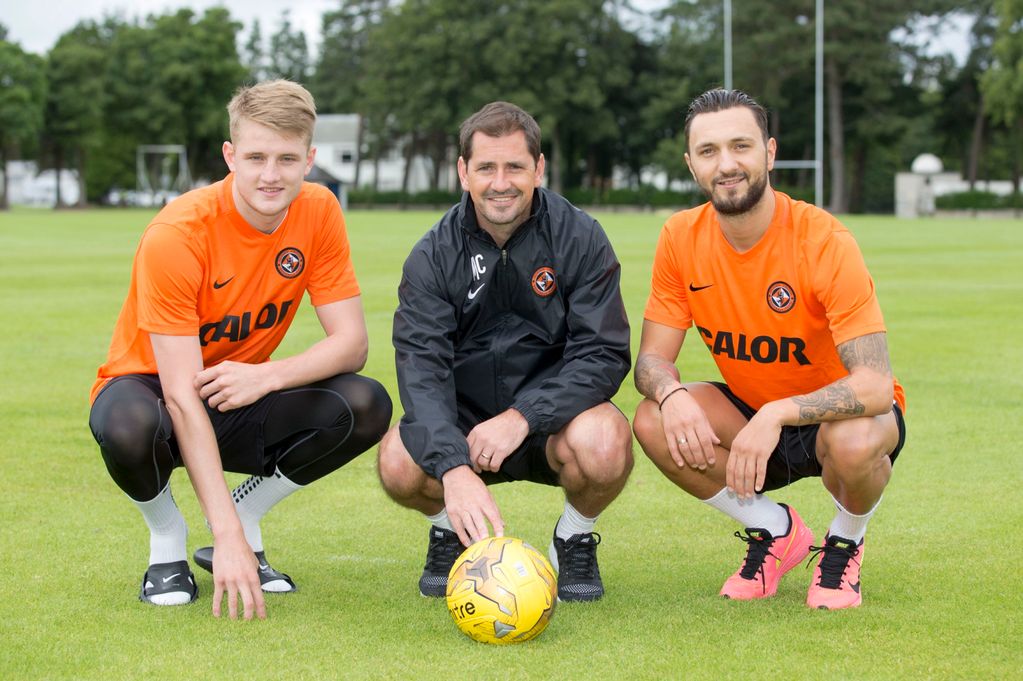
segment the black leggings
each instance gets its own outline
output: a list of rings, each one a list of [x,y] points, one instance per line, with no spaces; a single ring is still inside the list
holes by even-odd
[[[338,469],[379,441],[389,426],[393,403],[382,385],[375,380],[354,374],[342,374],[308,385],[268,394],[253,404],[223,413],[206,406],[215,433],[225,471],[270,476],[276,468],[296,484],[305,485]],[[134,374],[113,378],[98,395],[91,410],[89,423],[111,477],[126,494],[137,501],[150,501],[165,487],[173,469],[183,465],[158,376]]]

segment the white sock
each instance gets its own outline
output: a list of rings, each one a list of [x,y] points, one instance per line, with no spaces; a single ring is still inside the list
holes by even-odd
[[[880,503],[881,499],[866,513],[862,515],[856,515],[849,512],[838,500],[833,498],[837,511],[829,529],[829,535],[842,537],[858,543],[864,538],[867,524]]]
[[[187,537],[187,526],[183,517],[175,503],[168,484],[153,500],[142,502],[132,499],[133,503],[138,507],[150,531],[150,549],[149,564],[170,563],[187,559],[186,543]]]
[[[426,518],[435,526],[450,531],[454,531],[447,513],[446,508],[442,508],[440,512],[434,515],[426,515]]]
[[[756,494],[753,499],[741,499],[726,487],[714,496],[703,501],[742,524],[744,528],[764,528],[774,537],[786,536],[790,529],[790,518],[786,509],[763,494]]]
[[[556,536],[565,540],[576,534],[587,534],[593,531],[597,517],[589,518],[583,515],[566,500],[563,513],[557,524],[555,532]]]
[[[260,526],[260,522],[264,515],[274,506],[289,495],[303,487],[288,479],[277,469],[271,477],[252,476],[232,491],[232,497],[248,543],[254,552],[264,551]]]

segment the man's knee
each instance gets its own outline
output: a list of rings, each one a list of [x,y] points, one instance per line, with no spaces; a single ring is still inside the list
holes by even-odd
[[[173,432],[169,415],[158,401],[130,400],[120,400],[106,407],[101,423],[92,424],[94,435],[108,464],[122,470],[131,470],[152,466],[154,443],[168,442]]]
[[[853,475],[867,472],[882,464],[894,448],[893,436],[882,417],[866,417],[833,422],[822,424],[818,436],[817,456],[823,466],[840,475],[846,474]],[[894,437],[897,442],[897,431]]]
[[[633,431],[643,450],[649,455],[650,450],[655,444],[664,440],[663,429],[658,411],[654,402],[648,399],[643,399],[638,407],[632,425]]]
[[[574,468],[591,484],[604,485],[617,483],[628,476],[633,467],[632,436],[628,421],[622,413],[608,403],[580,416],[566,428],[564,442],[559,453],[563,468],[570,470]]]
[[[393,499],[400,502],[415,496],[420,492],[427,476],[411,457],[401,440],[399,432],[399,427],[396,425],[384,434],[380,442],[378,458],[378,472],[382,486]]]
[[[366,442],[367,447],[381,440],[389,427],[393,408],[392,401],[385,388],[376,380],[361,376],[353,375],[354,380],[348,381],[345,387],[344,394],[351,410],[357,437]]]

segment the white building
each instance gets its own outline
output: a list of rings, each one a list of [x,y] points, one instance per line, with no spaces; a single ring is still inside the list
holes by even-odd
[[[405,168],[404,148],[408,140],[398,144],[377,161],[370,158],[360,158],[359,141],[359,126],[361,117],[357,114],[320,114],[317,118],[312,144],[317,148],[315,165],[350,188],[355,187],[356,165],[360,163],[358,183],[360,187],[371,187],[375,184],[378,191],[401,191]],[[433,176],[433,161],[425,156],[418,155],[413,158],[409,176],[408,190],[413,193],[428,190]],[[453,190],[458,187],[457,174],[454,158],[450,158],[446,168],[441,168],[440,189]],[[375,180],[376,172],[380,176]]]
[[[900,217],[913,218],[920,216],[934,215],[936,209],[935,202],[936,197],[947,194],[971,191],[969,183],[960,173],[944,171],[940,160],[932,154],[922,154],[912,161],[911,172],[896,173],[895,182],[896,216]],[[1006,180],[977,181],[972,189],[1004,196],[1013,194],[1013,182]]]
[[[39,173],[37,164],[33,161],[11,161],[6,164],[8,201],[9,205],[24,205],[46,207],[52,207],[56,204],[57,172],[50,168]],[[60,174],[61,201],[66,205],[72,205],[78,202],[80,191],[77,172],[65,168]]]

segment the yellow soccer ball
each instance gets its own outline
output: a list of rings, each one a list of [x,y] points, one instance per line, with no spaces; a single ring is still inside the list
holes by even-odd
[[[519,539],[507,537],[492,537],[475,543],[465,550],[455,562],[449,574],[446,596],[450,614],[461,631],[476,641],[494,644],[518,643],[534,638],[544,630],[552,617],[557,600],[557,578],[548,560],[533,547]]]

